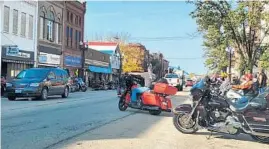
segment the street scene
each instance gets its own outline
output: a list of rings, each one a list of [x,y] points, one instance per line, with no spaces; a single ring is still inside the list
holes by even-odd
[[[184,148],[201,148],[205,149],[210,148],[221,148],[225,149],[232,148],[244,149],[251,148],[263,149],[268,148],[268,145],[257,143],[248,136],[244,135],[234,136],[219,134],[215,134],[208,139],[210,132],[203,130],[194,135],[184,135],[178,132],[174,127],[172,121],[172,114],[168,113],[164,113],[159,116],[153,116],[144,111],[130,109],[123,112],[118,110],[117,105],[118,100],[115,96],[115,91],[94,91],[85,93],[73,93],[68,99],[64,100],[53,97],[46,101],[39,101],[35,102],[24,100],[9,102],[6,98],[2,99],[2,148],[18,148],[22,149],[37,148],[67,148],[73,149],[90,148],[94,149],[107,148],[117,148],[121,149],[132,148],[140,148],[144,149],[149,148],[169,148],[173,149]],[[186,91],[180,93],[172,99],[173,105],[177,105],[181,103],[187,103],[186,98],[188,93],[186,88]]]
[[[107,149],[111,148],[124,149],[175,149],[190,148],[213,149],[217,148],[226,149],[264,149],[269,148],[269,12],[269,3],[265,1],[175,1],[171,2],[161,1],[81,1],[30,1],[26,0],[10,1],[0,1],[1,89],[1,149]]]

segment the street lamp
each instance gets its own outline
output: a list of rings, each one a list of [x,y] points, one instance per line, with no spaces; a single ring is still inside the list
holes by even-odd
[[[88,48],[88,42],[84,41],[85,42],[80,41],[79,43],[80,47],[80,49],[82,52],[82,64],[81,75],[84,80],[84,76],[85,70],[84,72],[85,66],[85,52]]]

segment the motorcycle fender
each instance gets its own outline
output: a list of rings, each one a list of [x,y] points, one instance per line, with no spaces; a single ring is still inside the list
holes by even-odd
[[[192,109],[192,108],[190,104],[184,104],[180,105],[173,109],[173,113],[176,114],[182,114],[191,113]]]

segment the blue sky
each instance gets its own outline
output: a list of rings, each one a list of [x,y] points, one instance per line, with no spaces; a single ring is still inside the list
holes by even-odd
[[[85,27],[85,39],[91,40],[94,39],[96,34],[104,36],[122,32],[129,33],[131,36],[130,41],[139,42],[152,52],[162,52],[166,58],[170,61],[170,65],[175,66],[179,66],[183,69],[189,72],[200,73],[206,73],[206,69],[204,66],[203,52],[202,42],[202,38],[200,37],[191,40],[189,39],[168,40],[152,41],[144,40],[140,38],[137,40],[132,40],[132,38],[141,37],[177,37],[186,36],[187,33],[196,33],[196,22],[188,15],[194,8],[193,6],[182,1],[172,2],[145,2],[141,1],[131,2],[122,2],[118,1],[112,2],[97,2],[87,1],[87,7]],[[176,58],[198,58],[196,59],[174,59]]]

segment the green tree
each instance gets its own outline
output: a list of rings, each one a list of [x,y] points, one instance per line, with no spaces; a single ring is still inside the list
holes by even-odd
[[[261,67],[266,69],[269,70],[269,50],[268,50],[262,55],[261,59],[260,63],[261,61]]]
[[[264,43],[264,37],[268,36],[269,30],[269,18],[268,11],[265,10],[265,5],[269,3],[266,1],[239,1],[235,3],[231,1],[195,1],[189,2],[195,5],[196,9],[192,12],[191,11],[191,16],[195,19],[198,25],[198,30],[204,34],[204,38],[206,49],[210,49],[205,52],[207,57],[209,57],[206,62],[208,66],[216,68],[221,67],[227,65],[227,61],[220,58],[225,57],[224,55],[225,51],[224,51],[227,46],[231,46],[235,48],[237,53],[240,55],[240,59],[241,69],[246,70],[246,69],[252,72],[254,65],[256,65],[259,59],[264,52],[268,50],[268,43]],[[218,60],[221,65],[216,67],[214,64],[214,60]],[[264,33],[261,38],[260,31]],[[261,23],[261,20],[265,21],[265,23]]]

